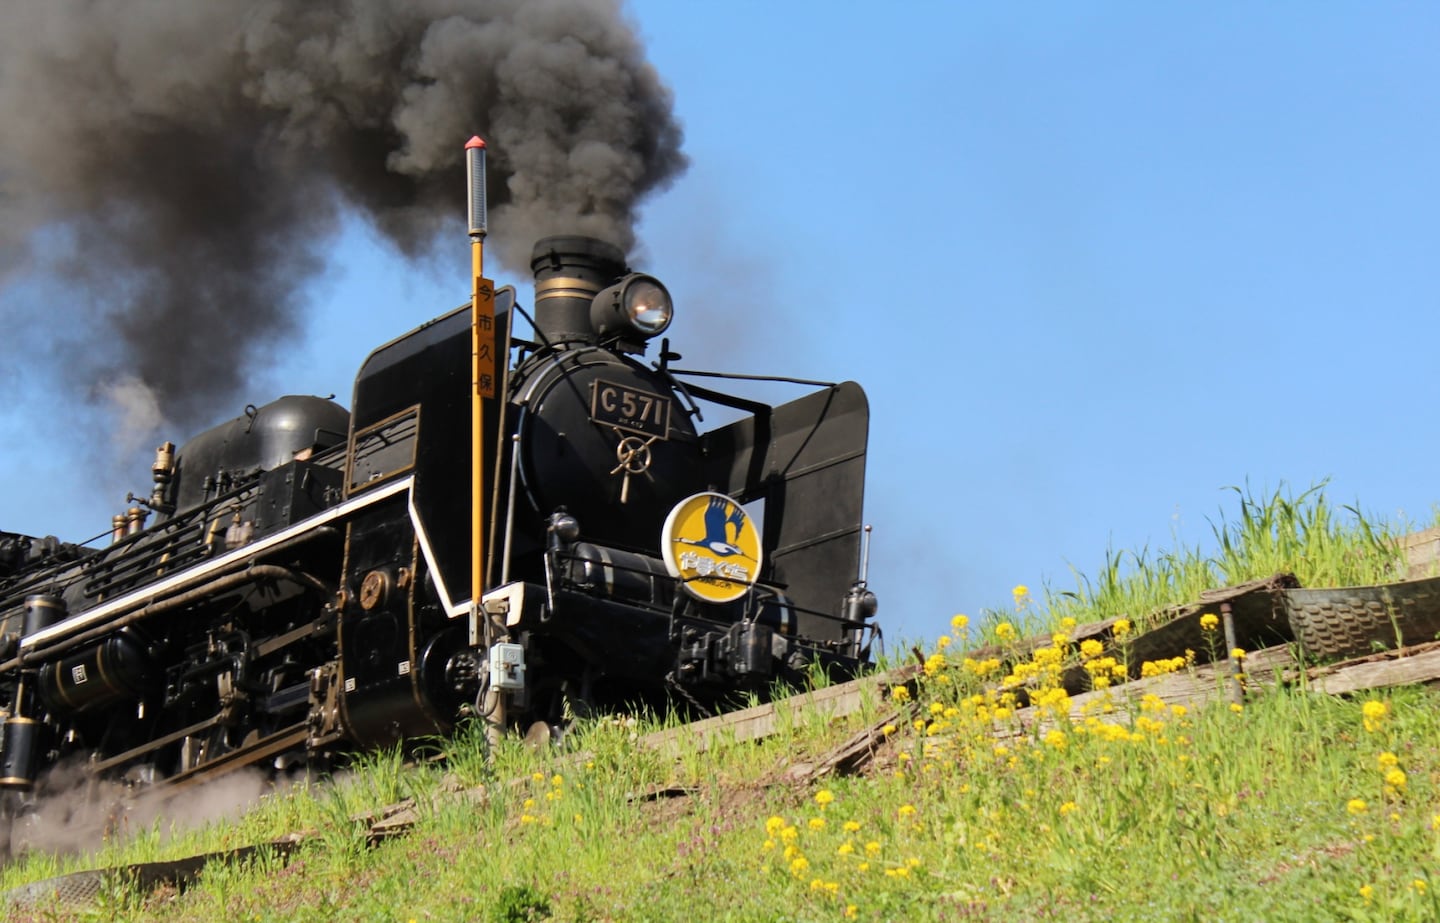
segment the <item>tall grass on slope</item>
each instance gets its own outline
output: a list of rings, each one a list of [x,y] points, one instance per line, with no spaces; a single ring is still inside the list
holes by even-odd
[[[1211,524],[1219,547],[1213,561],[1218,577],[1225,584],[1235,584],[1281,572],[1291,572],[1307,587],[1366,585],[1399,579],[1404,569],[1403,552],[1388,523],[1372,521],[1355,506],[1346,505],[1339,508],[1349,516],[1341,517],[1326,499],[1323,482],[1291,498],[1278,489],[1267,498],[1257,497],[1248,488],[1230,487],[1240,501],[1240,519]]]
[[[1290,572],[1306,587],[1365,585],[1402,579],[1404,558],[1393,526],[1364,514],[1356,505],[1335,506],[1326,498],[1324,481],[1292,497],[1283,486],[1268,495],[1254,493],[1250,487],[1229,487],[1239,501],[1238,515],[1211,522],[1216,547],[1213,553],[1182,544],[1172,551],[1119,552],[1107,548],[1102,568],[1093,579],[1072,569],[1077,589],[1065,592],[1046,587],[1044,610],[1027,614],[1035,629],[1051,629],[1067,617],[1082,623],[1116,617],[1141,619],[1166,607],[1194,601],[1203,590]]]

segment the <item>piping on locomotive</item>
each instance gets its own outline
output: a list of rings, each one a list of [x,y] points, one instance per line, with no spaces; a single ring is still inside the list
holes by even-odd
[[[180,785],[248,765],[286,767],[332,753],[447,732],[468,715],[516,725],[559,721],[576,710],[680,701],[690,712],[709,710],[818,670],[850,675],[869,664],[876,606],[862,566],[862,499],[869,414],[864,392],[855,382],[827,385],[776,407],[716,390],[677,368],[667,340],[648,365],[639,358],[671,321],[670,297],[659,279],[629,270],[618,247],[571,235],[535,244],[533,340],[514,338],[515,290],[498,289],[488,323],[476,324],[468,306],[441,316],[374,350],[358,370],[349,412],[326,398],[286,396],[156,454],[153,491],[113,522],[113,542],[101,549],[0,532],[0,787],[27,793],[59,762],[81,763],[92,775]],[[472,419],[477,414],[472,359],[487,348],[504,359],[490,397],[480,397],[482,496],[474,497]],[[703,408],[717,405],[732,421],[703,431]],[[474,510],[478,508],[486,550],[475,574]]]

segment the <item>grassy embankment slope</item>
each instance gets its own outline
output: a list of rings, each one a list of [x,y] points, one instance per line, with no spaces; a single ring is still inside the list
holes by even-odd
[[[1292,569],[1308,587],[1394,580],[1400,563],[1386,529],[1329,507],[1319,492],[1298,497],[1242,498],[1239,519],[1217,526],[1219,554],[1109,555],[1100,577],[1037,604],[1019,592],[1015,611],[955,622],[926,652],[925,671],[910,702],[873,697],[859,713],[835,722],[795,714],[768,740],[667,756],[635,744],[650,725],[611,719],[580,724],[568,740],[576,755],[506,744],[489,764],[475,734],[437,743],[448,763],[406,768],[396,753],[373,757],[341,784],[273,798],[238,823],[163,839],[157,830],[78,861],[37,858],[6,870],[0,888],[74,869],[181,856],[264,841],[296,829],[315,833],[287,859],[213,867],[187,892],[140,895],[116,885],[94,909],[35,912],[35,919],[204,920],[1097,920],[1431,920],[1440,918],[1440,882],[1429,877],[1440,862],[1440,712],[1434,692],[1411,687],[1344,700],[1295,687],[1252,688],[1244,706],[1217,704],[1188,709],[1119,694],[1129,638],[1148,627],[1134,615],[1193,598],[1204,588]],[[786,774],[898,706],[914,710],[890,729],[880,753],[860,775],[797,784]],[[420,806],[412,832],[370,848],[353,815],[408,796]],[[1077,663],[1116,695],[1077,715],[1056,682],[1062,666]],[[1118,616],[1135,620],[1106,650],[1067,641],[1074,624]],[[1013,689],[1022,684],[1051,721],[1020,734]],[[1038,632],[1053,642],[1021,656],[1018,637]],[[1009,657],[969,657],[966,652],[994,643],[1017,653]],[[448,788],[486,784],[484,799],[447,797]],[[1151,668],[1189,670],[1183,661]]]

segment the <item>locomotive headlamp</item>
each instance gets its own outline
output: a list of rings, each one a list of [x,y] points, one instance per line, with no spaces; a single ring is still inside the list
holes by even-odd
[[[668,327],[673,315],[673,303],[665,286],[653,277],[645,274],[632,273],[599,293],[592,301],[591,318],[593,327],[602,338],[614,335],[638,334],[645,339],[658,335]]]

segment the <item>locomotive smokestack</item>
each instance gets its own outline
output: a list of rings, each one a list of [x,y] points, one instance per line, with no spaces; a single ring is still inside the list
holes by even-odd
[[[535,323],[539,334],[550,344],[572,342],[593,343],[597,339],[590,318],[591,302],[597,294],[626,273],[625,255],[619,247],[595,238],[580,236],[554,236],[537,241],[532,253],[531,266],[535,281]]]

